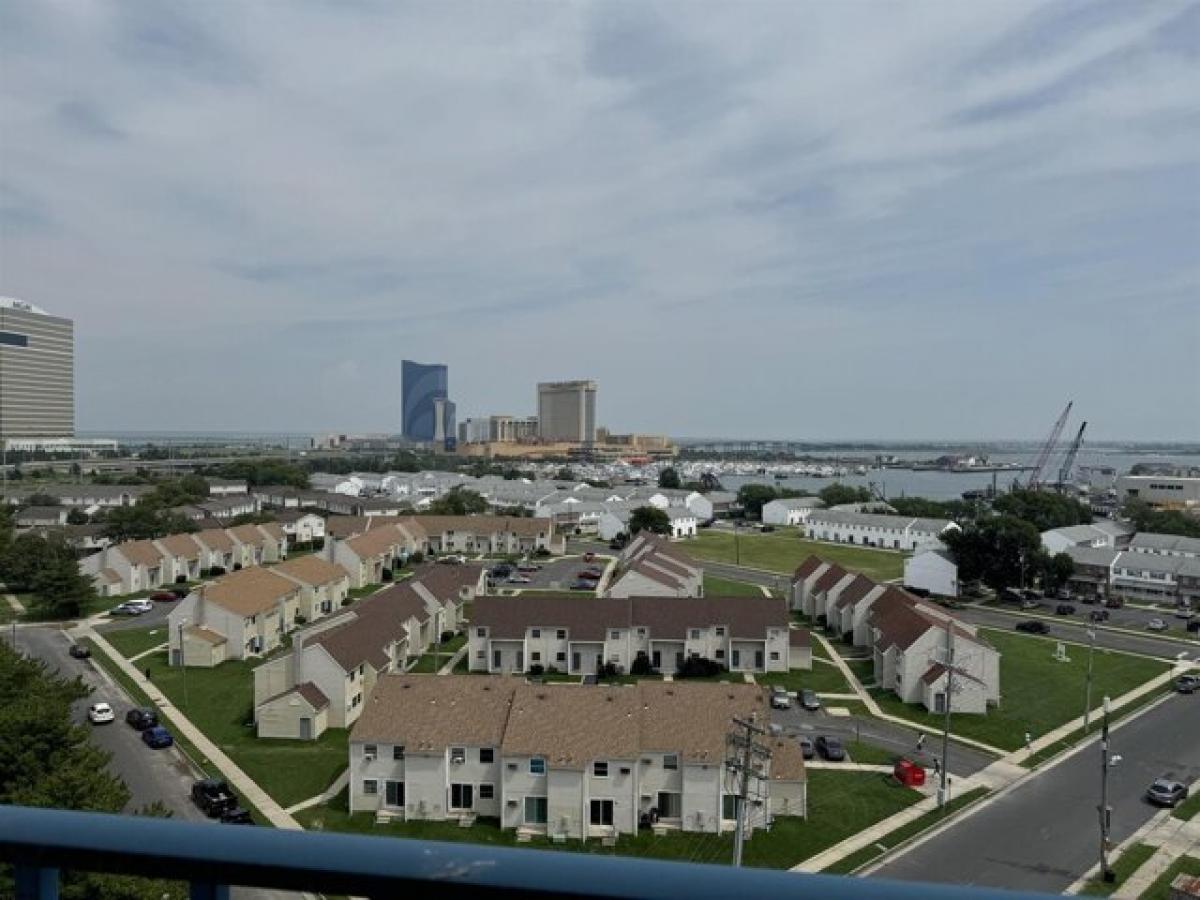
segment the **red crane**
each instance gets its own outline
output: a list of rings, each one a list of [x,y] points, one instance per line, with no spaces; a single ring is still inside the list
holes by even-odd
[[[1040,450],[1032,468],[1031,473],[1025,485],[1026,489],[1035,490],[1040,486],[1043,473],[1047,463],[1058,441],[1073,406],[1073,401],[1069,401],[1054,426],[1049,437]]]

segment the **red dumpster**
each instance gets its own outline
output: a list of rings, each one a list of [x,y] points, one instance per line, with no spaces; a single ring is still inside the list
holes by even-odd
[[[920,765],[906,759],[900,759],[894,766],[893,774],[901,783],[907,786],[916,788],[924,785],[926,777],[925,769]]]

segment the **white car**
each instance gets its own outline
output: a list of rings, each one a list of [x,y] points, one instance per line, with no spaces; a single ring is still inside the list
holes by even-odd
[[[1152,631],[1164,631],[1168,629],[1168,626],[1166,622],[1160,618],[1153,618],[1147,623],[1146,628]]]
[[[133,614],[138,615],[149,612],[154,609],[154,604],[145,598],[127,601],[122,605]]]
[[[115,719],[115,715],[111,706],[106,702],[98,702],[93,704],[88,708],[87,715],[90,722],[94,725],[112,723]]]

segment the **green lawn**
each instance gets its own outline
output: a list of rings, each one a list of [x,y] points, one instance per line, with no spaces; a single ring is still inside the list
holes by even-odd
[[[809,772],[809,818],[777,817],[770,832],[756,832],[745,845],[744,863],[753,867],[788,868],[922,799],[920,793],[900,786],[888,776],[820,770]],[[649,832],[621,836],[615,848],[602,847],[598,840],[553,844],[541,838],[526,845],[516,845],[514,831],[501,831],[494,820],[479,820],[471,828],[461,828],[454,822],[405,822],[376,827],[372,813],[362,813],[351,816],[346,812],[346,791],[328,805],[299,812],[296,817],[307,829],[357,832],[387,836],[631,856],[728,865],[732,855],[733,835],[678,833],[657,837]]]
[[[1053,660],[1056,641],[997,630],[981,629],[980,633],[1001,653],[1000,678],[1001,704],[984,715],[955,714],[951,725],[954,733],[1008,750],[1018,750],[1024,745],[1024,733],[1029,732],[1034,739],[1083,714],[1088,649],[1078,646],[1067,646],[1070,663]],[[1166,662],[1097,649],[1093,669],[1093,708],[1098,709],[1105,695],[1115,698],[1171,668]],[[905,704],[889,691],[874,691],[873,695],[885,712],[908,719],[930,731],[941,729],[943,718],[913,704]]]
[[[804,689],[811,689],[820,693],[852,693],[851,688],[835,665],[814,661],[812,670],[792,670],[786,673],[770,672],[756,675],[756,679],[761,685],[780,685],[791,691],[798,691]]]
[[[867,684],[874,681],[874,665],[873,660],[846,660],[846,664],[858,680],[863,684]]]
[[[1185,821],[1190,820],[1200,813],[1200,789],[1191,793],[1186,800],[1173,809],[1172,816]]]
[[[1109,896],[1123,884],[1131,875],[1154,855],[1156,848],[1148,845],[1139,843],[1130,846],[1110,865],[1117,878],[1111,883],[1107,883],[1099,878],[1090,879],[1081,891],[1082,894],[1093,896]]]
[[[728,579],[706,574],[704,578],[704,593],[706,597],[722,597],[763,596],[759,586],[745,582]]]
[[[810,554],[840,565],[850,571],[860,572],[880,582],[902,577],[904,556],[900,552],[810,541],[802,538],[793,532],[777,532],[768,534],[742,535],[738,539],[741,565],[789,574]],[[708,529],[682,545],[685,552],[697,559],[733,563],[739,561],[733,533]]]
[[[168,631],[166,623],[152,628],[106,630],[99,631],[105,640],[117,649],[127,659],[165,643],[168,641]]]
[[[850,741],[845,744],[845,748],[852,762],[867,765],[892,765],[901,754],[889,750],[885,750],[860,741]]]
[[[1092,716],[1087,733],[1081,726],[1063,738],[1052,743],[1026,758],[1020,765],[1032,769],[1070,749],[1088,737],[1096,735],[1099,731],[1100,719],[1094,704]],[[1124,719],[1132,715],[1145,706],[1158,700],[1169,692],[1166,687],[1161,691],[1149,692],[1110,714],[1110,725],[1114,725]]]
[[[945,819],[989,793],[988,788],[978,787],[960,796],[952,798],[943,810],[934,810],[926,813],[913,821],[890,832],[878,841],[847,856],[822,871],[827,874],[850,874],[867,865],[901,844],[935,826]]]
[[[1170,884],[1178,875],[1183,874],[1194,876],[1200,876],[1200,858],[1189,856],[1185,856],[1172,863],[1166,871],[1155,880],[1138,900],[1168,900],[1170,892]]]
[[[189,668],[185,671],[168,666],[165,653],[158,653],[139,661],[138,665],[150,668],[152,681],[178,705],[182,712],[282,806],[286,807],[322,792],[348,764],[347,733],[340,729],[329,729],[317,741],[293,741],[256,738],[253,723],[253,668],[262,661],[228,661],[213,669]]]
[[[443,666],[449,662],[454,653],[464,646],[467,642],[467,635],[458,633],[453,639],[442,644],[440,650],[440,654],[429,652],[421,656],[416,663],[409,671],[415,673],[435,673]]]

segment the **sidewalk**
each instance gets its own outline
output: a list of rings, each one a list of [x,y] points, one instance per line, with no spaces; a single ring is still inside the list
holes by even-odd
[[[464,644],[464,646],[454,653],[448,662],[439,669],[437,675],[449,675],[453,673],[454,668],[460,660],[464,658],[469,650],[469,644]]]
[[[1200,857],[1200,820],[1184,821],[1176,819],[1168,814],[1156,828],[1144,837],[1141,842],[1158,848],[1157,852],[1131,875],[1111,896],[1120,900],[1135,900],[1143,894],[1155,880],[1175,862],[1185,856]]]
[[[302,830],[301,826],[202,732],[140,671],[119,653],[87,622],[69,630],[73,638],[88,637],[161,709],[170,715],[174,725],[221,773],[236,790],[252,804],[277,828],[296,830]]]
[[[307,799],[287,808],[284,812],[292,814],[329,801],[348,785],[351,771],[347,769],[341,773],[325,791],[318,795]]]

